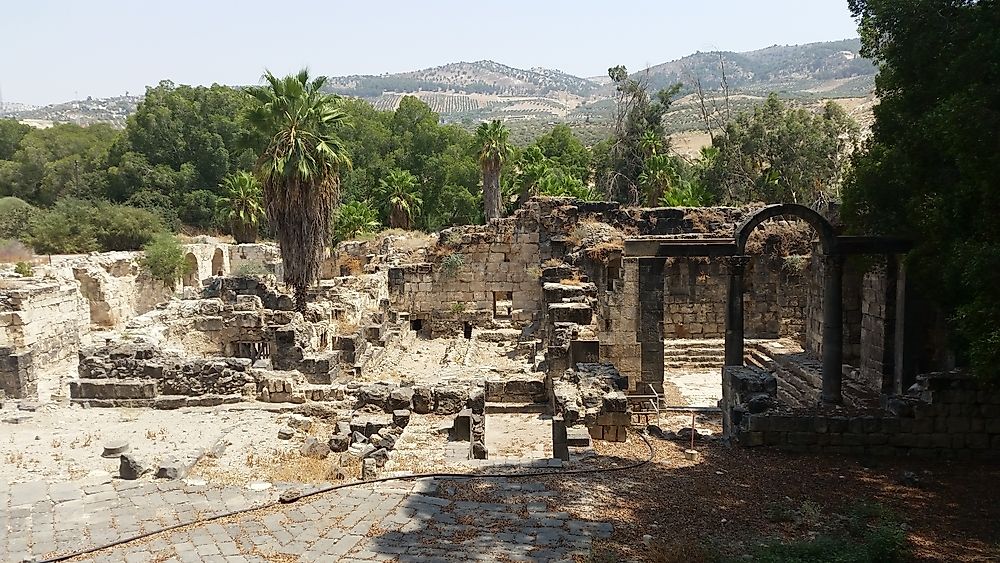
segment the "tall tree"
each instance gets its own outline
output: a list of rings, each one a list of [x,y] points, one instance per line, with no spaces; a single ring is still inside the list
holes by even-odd
[[[255,103],[248,119],[264,141],[256,166],[261,181],[267,215],[276,232],[282,255],[285,282],[294,289],[296,306],[299,311],[305,311],[308,287],[317,280],[324,249],[330,237],[331,220],[339,195],[339,174],[342,169],[352,164],[336,132],[344,119],[337,97],[321,92],[327,77],[311,78],[306,68],[296,74],[278,78],[266,71],[263,77],[266,85],[251,87],[246,90]]]
[[[388,215],[388,220],[390,228],[411,229],[416,216],[420,211],[422,201],[416,176],[407,171],[393,168],[381,181],[382,195]]]
[[[493,219],[501,217],[503,212],[502,193],[500,187],[500,173],[502,165],[512,156],[512,148],[508,143],[509,131],[500,120],[481,123],[476,132],[476,145],[478,149],[478,159],[482,170],[484,214],[487,222]]]
[[[597,179],[605,184],[608,198],[638,206],[641,200],[640,182],[639,178],[644,169],[644,138],[648,140],[652,136],[661,139],[665,138],[662,122],[674,96],[681,88],[680,84],[657,91],[654,96],[650,97],[648,81],[645,76],[632,77],[624,66],[617,66],[609,69],[609,76],[615,85],[616,91],[615,130],[606,154],[601,154],[599,160],[603,164]]]
[[[850,0],[851,11],[860,24],[862,54],[879,64],[876,89],[879,98],[871,137],[854,163],[854,170],[844,187],[844,214],[859,230],[911,236],[917,244],[906,260],[917,289],[928,301],[939,303],[950,315],[960,363],[968,363],[980,374],[996,377],[1000,356],[1000,301],[995,294],[1000,283],[1000,138],[1000,7],[998,0],[936,0],[932,1]]]

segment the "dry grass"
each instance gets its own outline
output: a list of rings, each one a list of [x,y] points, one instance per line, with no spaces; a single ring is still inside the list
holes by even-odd
[[[27,262],[31,261],[34,255],[33,251],[28,247],[20,242],[15,240],[4,240],[0,242],[0,263],[8,263]]]
[[[752,232],[747,242],[746,248],[747,254],[760,254],[775,257],[799,256],[812,254],[812,242],[816,235],[812,227],[802,221],[771,220],[761,224]]]
[[[345,458],[341,459],[339,454],[333,454],[326,459],[318,459],[302,456],[296,449],[286,451],[276,451],[269,454],[260,455],[252,453],[248,453],[245,460],[247,467],[253,470],[261,480],[272,482],[318,483],[330,482],[336,480],[336,471],[338,467],[342,470],[349,480],[360,478],[360,461],[348,454],[343,454]]]
[[[591,247],[585,248],[584,252],[588,258],[596,262],[607,263],[612,254],[623,252],[624,244],[623,240],[618,241],[603,242]]]
[[[582,286],[583,282],[576,278],[564,278],[560,280],[560,284],[570,286]]]
[[[346,267],[349,275],[353,276],[363,273],[364,263],[364,259],[361,257],[349,255],[338,261],[338,266]]]
[[[685,220],[689,222],[691,226],[691,231],[697,233],[712,233],[717,232],[720,226],[726,224],[726,218],[719,210],[711,208],[690,208],[685,213]]]

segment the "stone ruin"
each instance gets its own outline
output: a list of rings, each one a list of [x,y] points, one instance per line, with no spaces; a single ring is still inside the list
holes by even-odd
[[[296,312],[281,285],[280,255],[273,245],[190,244],[185,248],[191,272],[173,291],[145,275],[134,252],[52,258],[27,279],[6,273],[0,280],[0,386],[7,398],[29,401],[65,401],[80,406],[168,409],[225,405],[323,407],[337,413],[338,425],[328,440],[302,443],[303,456],[351,451],[370,477],[384,464],[415,416],[450,416],[450,432],[468,460],[489,459],[489,420],[502,413],[533,414],[551,428],[551,456],[567,461],[590,452],[593,440],[626,441],[633,426],[657,423],[670,412],[696,412],[721,418],[724,438],[742,446],[774,445],[794,449],[828,448],[857,453],[952,455],[994,455],[1000,452],[997,400],[961,376],[917,376],[912,308],[899,255],[908,250],[905,241],[844,238],[824,216],[798,205],[761,208],[623,209],[618,204],[534,197],[511,217],[482,226],[453,227],[435,235],[403,234],[343,243],[331,251],[305,313]],[[447,342],[437,367],[412,369],[425,349],[437,341]],[[708,395],[696,406],[679,382],[696,372]],[[771,252],[783,236],[798,236],[807,253],[794,255]],[[843,260],[847,254],[873,254],[872,265]],[[752,252],[751,232],[759,226],[765,237]],[[804,219],[812,231],[795,230],[795,219]]]

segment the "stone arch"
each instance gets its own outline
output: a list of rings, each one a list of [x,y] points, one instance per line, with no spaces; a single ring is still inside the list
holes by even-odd
[[[226,271],[225,256],[221,247],[216,247],[213,256],[211,264],[212,265],[211,274],[212,276],[225,275]]]
[[[737,229],[735,235],[736,249],[736,255],[745,255],[746,245],[753,230],[764,221],[780,216],[786,215],[798,218],[806,222],[818,233],[823,254],[829,255],[837,253],[837,235],[835,230],[828,220],[814,210],[801,204],[787,203],[766,206],[745,220]]]
[[[185,256],[185,270],[182,282],[184,287],[198,287],[200,280],[199,263],[197,258],[194,254],[189,252]]]

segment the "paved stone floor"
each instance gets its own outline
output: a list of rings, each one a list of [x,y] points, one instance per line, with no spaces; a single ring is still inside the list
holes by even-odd
[[[170,481],[136,482],[113,480],[106,475],[97,474],[73,483],[32,482],[9,485],[0,482],[0,561],[36,561],[114,542],[169,526],[181,527],[75,559],[81,561],[131,562],[152,561],[399,561],[403,562],[493,560],[559,561],[590,553],[591,538],[611,535],[611,524],[576,520],[566,513],[550,512],[545,500],[553,494],[531,479],[492,478],[487,482],[495,498],[507,499],[503,504],[454,499],[463,481],[427,479],[364,485],[305,498],[290,504],[273,504],[285,487],[278,486],[262,491]],[[254,507],[265,508],[208,522],[184,526],[201,518]]]

